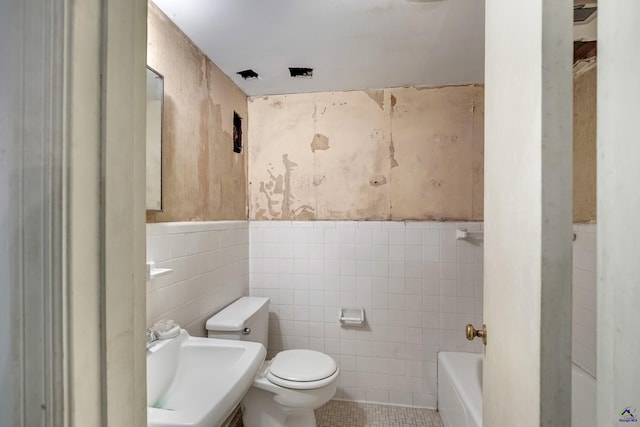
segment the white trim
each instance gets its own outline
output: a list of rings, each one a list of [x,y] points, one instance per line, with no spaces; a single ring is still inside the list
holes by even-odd
[[[0,23],[3,33],[0,39],[0,53],[3,59],[0,68],[1,83],[0,128],[3,143],[0,147],[0,272],[1,285],[0,304],[0,388],[11,391],[0,402],[0,425],[41,425],[44,419],[48,425],[63,425],[64,377],[62,358],[63,240],[63,153],[65,145],[63,135],[64,121],[63,108],[65,21],[65,0],[53,0],[49,2],[6,1],[1,4]]]

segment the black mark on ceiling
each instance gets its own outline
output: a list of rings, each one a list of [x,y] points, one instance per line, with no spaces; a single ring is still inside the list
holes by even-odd
[[[242,153],[242,119],[234,110],[233,119],[233,152],[238,153]]]
[[[258,73],[251,69],[241,71],[237,72],[243,79],[247,80],[254,79],[258,79],[259,77]]]
[[[313,68],[297,67],[289,67],[289,70],[291,77],[296,78],[311,78],[313,75]]]

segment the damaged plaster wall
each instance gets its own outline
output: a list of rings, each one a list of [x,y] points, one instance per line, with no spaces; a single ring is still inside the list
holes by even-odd
[[[250,219],[405,220],[481,220],[483,205],[483,87],[478,84],[432,88],[395,88],[373,91],[357,91],[270,96],[250,99],[249,205]]]
[[[392,91],[397,100],[392,117],[392,142],[395,149],[395,160],[399,166],[391,170],[392,207],[393,219],[481,220],[483,216],[484,91],[482,86],[451,86],[440,88],[417,90],[405,89]]]
[[[251,98],[247,104],[246,96],[150,1],[148,21],[148,65],[164,75],[165,93],[163,132],[163,212],[147,212],[147,222],[246,219],[247,201],[250,219],[331,220],[483,220],[483,153],[484,91],[481,85],[452,86],[433,88],[393,88],[377,90],[302,94]],[[593,68],[574,79],[574,222],[588,222],[596,220],[595,167],[595,88],[596,72]],[[232,152],[233,110],[243,118],[244,147],[249,149],[249,167],[246,152],[236,154]],[[247,169],[250,175],[247,194]]]
[[[245,150],[240,154],[233,153],[233,114],[235,110],[243,119],[243,135],[247,135],[247,102],[245,94],[204,55],[153,3],[148,2],[148,65],[164,76],[164,101],[162,155],[162,174],[163,212],[147,212],[147,222],[226,220],[246,220],[247,180],[247,166]]]
[[[596,222],[596,183],[597,177],[596,166],[596,98],[597,68],[593,67],[587,71],[576,75],[574,79],[574,151],[573,155],[574,161],[573,183],[574,187],[573,196],[574,222]]]

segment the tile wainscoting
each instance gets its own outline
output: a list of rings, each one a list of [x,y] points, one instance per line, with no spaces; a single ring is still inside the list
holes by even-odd
[[[155,261],[157,268],[171,268],[173,272],[147,282],[147,326],[151,326],[159,319],[173,319],[194,336],[206,336],[204,326],[209,316],[240,297],[249,293],[249,246],[248,237],[249,227],[247,221],[215,221],[213,222],[184,222],[147,224],[147,261]]]
[[[436,355],[440,350],[481,351],[481,343],[465,341],[464,327],[467,323],[482,324],[482,278],[483,250],[481,234],[471,234],[469,241],[455,239],[455,229],[461,227],[480,232],[483,223],[303,221],[221,221],[206,222],[155,223],[147,225],[147,258],[156,262],[158,268],[172,268],[172,273],[147,282],[147,325],[161,318],[173,318],[195,336],[204,335],[204,323],[209,316],[242,295],[268,296],[271,300],[269,356],[282,349],[309,348],[332,354],[340,364],[342,372],[337,399],[436,408]],[[595,377],[596,261],[596,224],[575,224],[576,239],[573,246],[573,361]],[[367,320],[364,328],[342,328],[337,320],[340,306],[365,308]]]
[[[466,341],[464,330],[466,323],[482,324],[482,278],[483,254],[480,223],[329,221],[308,222],[256,221],[250,223],[250,272],[251,294],[271,298],[269,356],[282,349],[308,348],[326,352],[337,359],[342,369],[337,398],[351,400],[435,408],[437,400],[437,351],[481,351],[481,343]],[[342,328],[338,320],[340,306],[365,308],[367,321],[364,328]],[[458,226],[475,232],[468,241],[456,240],[455,231]]]
[[[256,221],[250,224],[250,279],[252,295],[267,296],[271,298],[270,356],[279,350],[299,347],[315,349],[329,353],[339,361],[343,372],[337,398],[349,400],[429,407],[436,407],[436,354],[440,350],[481,351],[480,343],[466,341],[463,330],[466,323],[482,324],[482,273],[483,251],[481,234],[471,234],[469,240],[455,240],[455,228],[464,228],[478,232],[482,231],[482,223],[320,221],[316,222]],[[573,361],[595,377],[596,261],[596,224],[575,224],[576,241],[573,247]],[[340,306],[365,308],[367,315],[366,328],[342,328],[337,319]]]

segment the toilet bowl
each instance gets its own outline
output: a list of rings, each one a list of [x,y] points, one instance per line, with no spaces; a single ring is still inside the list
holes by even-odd
[[[303,427],[316,425],[314,410],[329,401],[335,395],[339,374],[339,370],[332,358],[322,353],[308,350],[290,350],[279,353],[270,361],[266,361],[254,380],[253,385],[245,396],[242,402],[244,424],[248,427],[259,426],[271,427],[282,426],[298,426]],[[302,368],[303,364],[309,367],[322,367],[311,372],[307,368],[306,380],[295,380],[290,377],[284,378],[277,375],[285,376],[289,373],[285,368],[297,367]],[[333,369],[326,366],[314,364],[322,355],[333,363]]]
[[[242,400],[243,424],[247,427],[278,427],[282,426],[299,427],[312,427],[316,425],[314,410],[329,401],[335,395],[340,370],[334,359],[328,355],[314,350],[298,349],[279,352],[272,360],[265,360],[258,372],[250,389]],[[268,298],[244,296],[208,320],[206,325],[209,337],[255,341],[260,342],[266,347],[268,334]]]

